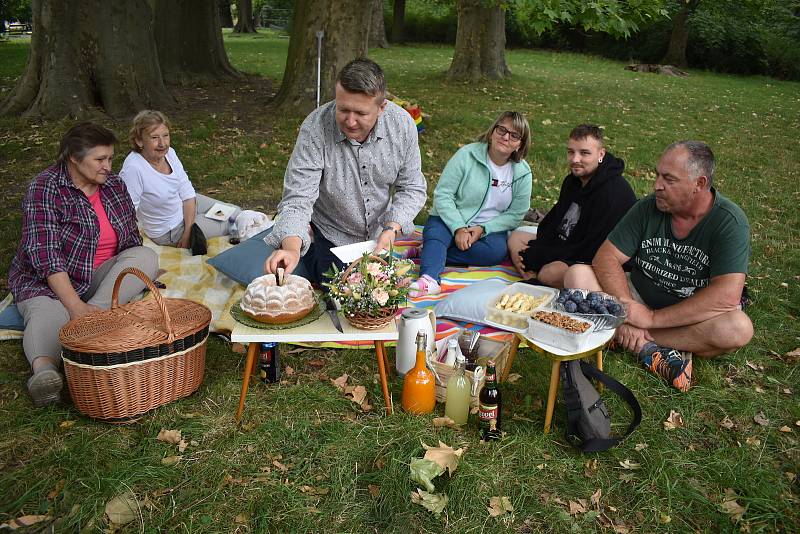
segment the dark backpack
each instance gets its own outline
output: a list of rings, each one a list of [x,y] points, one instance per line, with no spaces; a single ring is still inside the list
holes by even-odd
[[[561,362],[561,390],[567,413],[567,426],[564,434],[569,443],[583,452],[602,452],[614,447],[634,431],[641,421],[641,409],[637,400],[629,389],[619,382],[588,363],[578,360]],[[634,414],[634,418],[625,434],[620,437],[611,437],[611,419],[605,404],[587,376],[593,378],[621,397],[630,407]]]

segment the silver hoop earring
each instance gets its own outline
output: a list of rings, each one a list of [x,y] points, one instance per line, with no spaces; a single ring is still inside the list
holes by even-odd
[[[602,157],[598,159],[598,163],[602,163],[603,162],[603,158]]]

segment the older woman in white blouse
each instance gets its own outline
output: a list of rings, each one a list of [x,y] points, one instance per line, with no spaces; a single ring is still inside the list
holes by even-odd
[[[157,244],[192,249],[193,254],[206,254],[205,238],[229,235],[232,223],[242,210],[238,207],[230,204],[218,203],[224,206],[215,219],[205,215],[218,201],[196,193],[182,164],[175,151],[170,145],[170,122],[162,112],[145,109],[135,116],[129,137],[132,150],[125,159],[120,175],[126,183],[128,191],[139,216],[139,220],[146,235]]]

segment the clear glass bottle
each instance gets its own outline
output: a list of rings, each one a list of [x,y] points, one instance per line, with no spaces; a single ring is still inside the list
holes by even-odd
[[[470,409],[471,395],[471,382],[466,373],[465,365],[466,361],[464,356],[459,353],[457,357],[454,372],[447,383],[446,392],[445,415],[451,418],[457,425],[466,425]]]
[[[445,359],[443,363],[448,366],[455,366],[458,356],[462,355],[458,344],[458,341],[455,339],[452,338],[448,340],[447,350],[445,355]]]

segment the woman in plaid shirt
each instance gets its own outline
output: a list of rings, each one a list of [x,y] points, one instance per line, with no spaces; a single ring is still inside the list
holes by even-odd
[[[58,339],[59,329],[70,320],[98,310],[110,308],[114,282],[123,268],[136,267],[154,279],[158,268],[158,257],[152,250],[142,246],[133,205],[123,181],[110,171],[116,137],[109,129],[84,121],[72,127],[61,140],[57,163],[33,179],[23,201],[22,236],[10,269],[8,283],[25,322],[23,348],[34,373],[26,384],[35,406],[43,406],[59,400],[64,378],[59,371],[61,349]],[[142,282],[131,276],[124,278],[119,295],[119,303],[126,303],[145,288]]]

